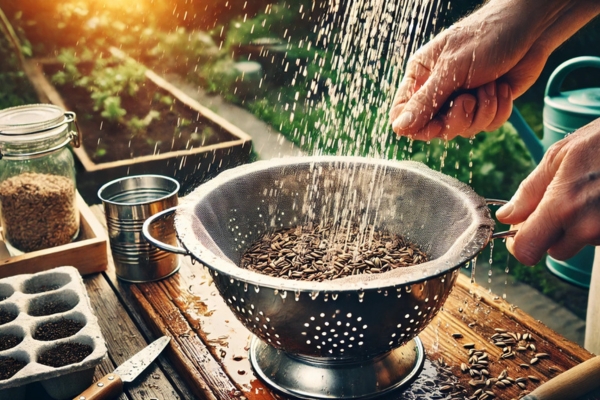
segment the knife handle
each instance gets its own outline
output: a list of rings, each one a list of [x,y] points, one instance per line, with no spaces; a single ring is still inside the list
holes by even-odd
[[[96,400],[111,399],[120,395],[123,391],[123,382],[118,374],[112,373],[106,375],[86,389],[84,392],[83,392],[72,400]]]

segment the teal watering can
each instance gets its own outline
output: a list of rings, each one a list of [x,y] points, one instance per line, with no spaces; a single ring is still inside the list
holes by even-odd
[[[561,87],[566,76],[577,69],[588,67],[600,68],[600,57],[586,57],[573,58],[565,62],[558,67],[550,77],[545,91],[543,115],[543,138],[541,142],[524,120],[516,108],[514,107],[509,120],[520,135],[536,163],[540,162],[546,150],[554,143],[562,139],[568,134],[600,117],[600,87],[582,89],[561,92]],[[560,261],[548,256],[546,260],[546,264],[550,271],[559,277],[571,283],[588,288],[590,283],[594,253],[594,246],[587,246],[574,257],[564,261]]]

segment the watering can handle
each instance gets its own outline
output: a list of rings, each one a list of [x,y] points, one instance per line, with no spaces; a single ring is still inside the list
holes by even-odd
[[[157,220],[168,216],[172,214],[176,211],[178,207],[176,206],[171,208],[164,210],[153,215],[146,219],[142,227],[142,232],[145,239],[154,246],[162,250],[173,253],[183,255],[189,255],[190,253],[185,249],[181,247],[173,246],[163,242],[153,237],[150,232],[150,226]]]
[[[508,230],[510,231],[505,231],[494,233],[491,235],[490,239],[502,239],[515,236],[517,232],[517,230]],[[500,206],[504,205],[508,203],[509,202],[505,200],[495,199],[485,199],[487,205],[495,205]]]
[[[593,67],[600,68],[600,58],[588,56],[574,58],[563,63],[552,73],[547,84],[545,94],[546,97],[552,97],[560,95],[561,91],[560,90],[564,81],[568,74],[577,69],[587,67]]]

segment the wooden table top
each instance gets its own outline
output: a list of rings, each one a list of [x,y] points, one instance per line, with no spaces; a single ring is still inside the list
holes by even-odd
[[[109,355],[96,370],[96,379],[111,371],[157,337],[167,335],[172,337],[171,344],[152,366],[133,383],[125,386],[125,393],[118,399],[247,399],[252,400],[278,398],[253,374],[248,357],[250,334],[234,316],[218,293],[207,270],[185,258],[178,273],[157,283],[129,284],[117,280],[110,255],[107,271],[84,277],[84,281],[107,344]],[[488,375],[485,380],[505,376],[509,383],[484,387],[480,393],[491,390],[497,399],[518,398],[554,376],[592,357],[590,353],[559,335],[517,308],[469,281],[461,274],[443,309],[419,336],[426,350],[426,364],[417,381],[405,392],[398,395],[398,399],[471,398],[480,387],[468,384],[473,380],[482,380],[479,376],[485,370]],[[91,206],[94,213],[103,224],[103,211],[101,206]],[[472,369],[473,355],[485,363]],[[514,355],[503,358],[506,346],[511,346]],[[600,399],[600,394],[591,394],[586,399]],[[545,353],[536,362],[531,360],[539,353]],[[516,378],[527,378],[521,381],[524,388],[517,385]]]

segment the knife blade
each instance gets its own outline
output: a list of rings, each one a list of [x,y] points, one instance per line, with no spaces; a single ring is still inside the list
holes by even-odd
[[[106,375],[92,385],[79,395],[72,400],[97,400],[108,399],[116,397],[123,392],[123,382],[131,382],[137,378],[156,358],[162,351],[170,341],[170,337],[163,336],[141,350],[113,371],[113,372]]]

